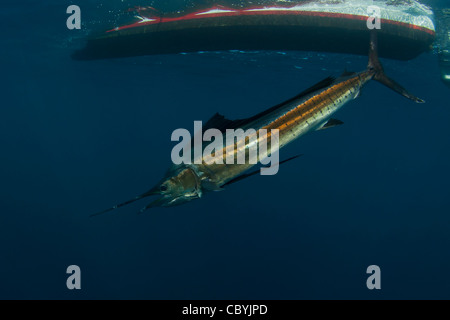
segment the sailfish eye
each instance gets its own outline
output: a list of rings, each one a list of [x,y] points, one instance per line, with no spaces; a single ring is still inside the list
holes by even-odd
[[[167,191],[168,188],[166,184],[165,186],[164,184],[160,186],[160,191],[163,192]]]

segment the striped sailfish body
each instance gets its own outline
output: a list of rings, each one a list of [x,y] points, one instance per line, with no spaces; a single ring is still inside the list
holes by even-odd
[[[225,134],[230,129],[252,130],[257,132],[261,129],[267,129],[267,135],[262,138],[254,133],[250,133],[246,138],[246,142],[261,144],[261,139],[269,140],[272,130],[277,130],[279,139],[279,149],[283,147],[310,131],[332,127],[343,123],[331,117],[344,105],[358,96],[361,89],[372,78],[405,97],[417,103],[423,103],[423,100],[413,95],[385,74],[377,55],[377,42],[376,31],[372,29],[369,53],[369,62],[366,70],[359,73],[346,73],[337,79],[333,78],[327,78],[289,100],[275,106],[247,119],[230,120],[219,114],[215,114],[203,127],[202,137],[206,130],[214,128]],[[130,200],[95,214],[102,214],[147,197],[157,195],[162,196],[144,207],[141,212],[156,206],[170,206],[179,205],[201,197],[205,191],[221,190],[226,186],[256,174],[258,171],[246,173],[255,163],[243,162],[242,164],[216,163],[206,162],[202,153],[200,161],[188,164],[173,165],[169,170],[164,178],[150,190]],[[223,159],[235,159],[238,153],[243,151],[248,158],[248,145],[224,139],[221,147]],[[282,164],[296,157],[278,162]]]

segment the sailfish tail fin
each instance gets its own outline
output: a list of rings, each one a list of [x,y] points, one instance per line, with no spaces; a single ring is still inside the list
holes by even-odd
[[[381,83],[394,91],[411,100],[417,103],[424,103],[425,101],[415,96],[409,92],[403,87],[395,81],[387,76],[384,71],[383,67],[380,62],[378,58],[378,47],[377,34],[375,28],[371,32],[370,46],[369,57],[368,70],[374,70],[375,72],[373,79]]]

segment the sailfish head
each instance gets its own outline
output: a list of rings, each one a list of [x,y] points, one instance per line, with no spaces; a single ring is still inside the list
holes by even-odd
[[[162,196],[160,198],[154,201],[140,211],[144,211],[152,207],[159,206],[165,206],[163,207],[179,205],[194,199],[200,198],[202,194],[201,183],[196,171],[190,167],[183,166],[174,170],[170,170],[162,180],[153,188],[149,192]]]
[[[132,199],[97,213],[90,215],[94,216],[103,214],[144,198],[152,196],[161,196],[140,210],[141,213],[151,208],[160,206],[165,207],[179,205],[184,203],[201,197],[202,193],[200,178],[196,172],[192,167],[184,166],[176,166],[168,171],[165,177],[161,181],[148,191]]]

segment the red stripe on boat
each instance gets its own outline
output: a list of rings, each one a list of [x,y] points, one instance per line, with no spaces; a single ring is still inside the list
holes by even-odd
[[[293,15],[310,16],[334,18],[339,18],[355,20],[365,21],[369,18],[365,16],[341,13],[336,13],[309,11],[292,11],[287,9],[285,10],[257,10],[263,8],[256,8],[239,10],[226,8],[221,8],[218,10],[234,11],[230,12],[206,13],[219,8],[213,8],[207,11],[200,11],[183,16],[170,18],[152,17],[144,17],[147,19],[151,19],[155,21],[140,22],[136,22],[132,24],[119,27],[106,31],[107,33],[127,29],[162,23],[167,23],[185,20],[193,20],[207,18],[214,18],[236,16],[270,15]],[[397,25],[408,28],[422,31],[432,35],[436,35],[434,31],[424,27],[408,23],[386,19],[381,19],[381,24],[385,23],[393,25]]]

